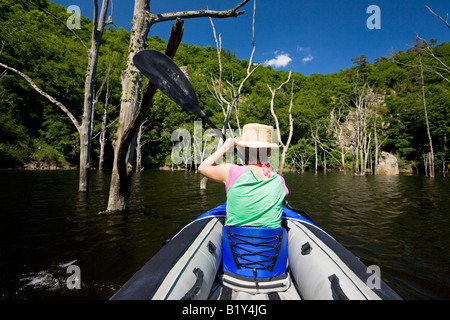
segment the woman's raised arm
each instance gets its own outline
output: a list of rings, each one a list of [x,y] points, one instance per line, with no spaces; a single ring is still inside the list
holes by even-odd
[[[222,146],[215,152],[202,162],[198,168],[198,171],[203,175],[213,180],[226,184],[228,177],[229,170],[231,165],[230,163],[224,163],[216,166],[216,163],[226,152],[232,148],[234,148],[236,144],[234,138],[228,138]]]

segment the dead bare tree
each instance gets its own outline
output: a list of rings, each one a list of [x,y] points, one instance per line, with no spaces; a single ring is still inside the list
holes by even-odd
[[[314,142],[315,156],[315,171],[317,174],[319,157],[318,152],[318,146],[323,152],[323,158],[322,163],[324,171],[326,171],[327,161],[326,155],[328,155],[335,161],[339,163],[339,159],[337,159],[333,153],[335,151],[333,147],[324,143],[328,141],[334,146],[336,140],[332,139],[321,138],[319,133],[321,128],[330,128],[330,122],[327,120],[323,121],[316,121],[314,129],[311,123],[310,126],[311,136]],[[322,124],[319,123],[322,122]]]
[[[422,65],[422,58],[423,57],[419,56],[419,61],[421,75],[422,97],[424,109],[426,125],[427,127],[427,133],[429,141],[430,152],[429,154],[430,176],[433,177],[435,176],[434,155],[434,152],[431,133],[430,128],[429,122],[428,115],[426,100],[425,90],[424,69]]]
[[[82,39],[63,21],[50,12],[40,7],[36,4],[30,1],[26,1],[62,24],[73,33],[80,42],[86,51],[88,58],[88,65],[86,70],[84,96],[83,113],[81,124],[72,116],[70,112],[53,98],[51,100],[47,94],[44,95],[42,90],[38,90],[32,84],[32,87],[63,110],[72,121],[79,134],[80,152],[79,177],[79,191],[85,192],[88,191],[89,181],[89,171],[91,158],[93,113],[94,97],[94,85],[97,68],[99,51],[103,34],[104,28],[108,25],[113,23],[111,15],[106,19],[110,0],[103,0],[99,11],[98,0],[93,0],[93,17],[91,39],[90,47],[88,47]],[[31,84],[29,79],[24,78]]]
[[[65,105],[60,102],[55,98],[42,90],[41,88],[36,85],[32,79],[20,71],[5,64],[0,62],[0,66],[17,74],[23,78],[29,83],[31,87],[44,97],[57,106],[68,116],[79,133],[81,132],[81,126],[78,121],[73,115],[67,108]]]
[[[289,71],[288,79],[273,90],[268,83],[267,85],[272,96],[271,97],[270,110],[275,122],[275,129],[277,132],[278,142],[282,147],[282,152],[280,164],[278,170],[278,174],[282,174],[286,157],[287,152],[292,138],[293,132],[293,119],[292,115],[293,97],[293,89],[294,81],[292,81],[291,92],[291,97],[289,111],[288,110],[289,116],[289,134],[286,143],[282,142],[280,128],[278,118],[274,110],[274,103],[276,92],[281,89],[284,85],[290,81],[291,75],[291,71]]]
[[[98,169],[100,171],[104,170],[103,169],[105,157],[106,133],[107,125],[107,119],[109,103],[110,93],[110,75],[112,67],[112,62],[107,68],[105,77],[101,85],[99,90],[98,90],[94,100],[93,114],[99,98],[100,94],[106,82],[106,88],[105,99],[103,108],[102,123],[101,130],[99,134],[99,139],[100,149]]]
[[[146,129],[151,125],[151,123],[147,124],[147,120],[145,120],[140,126],[138,132],[136,140],[136,166],[135,171],[140,173],[143,169],[142,164],[142,149],[143,145],[147,143],[150,140],[147,140],[143,141],[142,138],[144,134]]]
[[[374,120],[373,127],[374,136],[375,152],[375,157],[374,162],[375,168],[378,166],[379,156],[382,144],[387,141],[387,136],[380,140],[378,137],[378,119],[381,117],[377,114],[374,114],[373,122]],[[381,129],[383,127],[382,122],[380,125]]]
[[[314,143],[314,147],[315,163],[315,172],[317,175],[318,169],[318,141],[320,141],[318,131],[319,133],[319,125],[317,121],[316,123],[315,129],[314,131],[312,123],[310,123],[310,130],[312,139]]]
[[[362,86],[354,85],[354,95],[353,102],[355,106],[356,116],[356,140],[355,151],[356,159],[355,174],[360,175],[365,175],[368,162],[368,159],[370,152],[371,134],[368,130],[369,110],[372,103],[371,98],[372,88],[368,84],[366,79]]]
[[[425,45],[425,49],[430,56],[436,61],[437,61],[439,65],[438,67],[428,66],[424,66],[426,71],[430,71],[438,75],[442,78],[448,82],[450,82],[450,78],[446,75],[442,74],[445,73],[450,74],[450,67],[445,64],[441,59],[436,56],[427,41],[421,38],[417,35],[417,37],[421,40],[422,40]],[[435,13],[432,9],[427,6],[425,6],[431,13],[446,24],[446,26],[450,28],[448,13],[447,14],[447,20],[445,20],[439,15]]]
[[[427,41],[417,36],[415,43],[414,49],[418,52],[419,64],[407,64],[399,62],[395,60],[395,56],[393,56],[393,60],[398,64],[410,67],[415,67],[420,69],[420,79],[422,98],[422,102],[424,107],[425,119],[426,124],[430,150],[429,154],[424,156],[429,158],[428,160],[424,160],[424,164],[429,166],[430,176],[433,177],[435,176],[434,156],[434,152],[433,145],[428,116],[427,105],[426,100],[425,85],[424,70],[430,72],[434,73],[438,75],[443,79],[450,82],[450,79],[446,77],[443,73],[446,72],[450,73],[450,68],[442,62],[442,60],[435,56],[432,50]],[[438,61],[439,67],[428,65],[423,64],[423,57],[427,54],[430,56],[436,61]],[[425,167],[426,171],[427,175],[427,167]]]
[[[294,146],[291,150],[292,150],[291,158],[290,156],[291,161],[291,165],[295,168],[300,167],[300,169],[302,173],[304,172],[312,154],[308,149],[308,145],[305,144],[303,147],[298,147]]]
[[[133,62],[134,55],[146,47],[146,41],[148,33],[152,25],[162,22],[177,20],[172,32],[166,51],[166,55],[173,58],[177,49],[182,36],[182,23],[180,19],[207,17],[224,18],[237,17],[245,12],[238,10],[250,0],[244,0],[232,9],[221,11],[209,10],[183,11],[157,14],[153,14],[150,10],[150,0],[136,0],[134,10],[126,68],[122,75],[122,97],[118,127],[114,139],[114,158],[109,197],[106,213],[122,213],[127,211],[129,207],[129,198],[131,190],[131,176],[132,168],[135,157],[135,149],[133,145],[140,126],[146,116],[153,97],[156,91],[156,86],[148,85],[139,104],[139,93],[141,85],[141,76]]]
[[[210,20],[216,45],[216,49],[218,58],[219,70],[219,77],[215,78],[211,73],[212,90],[210,87],[210,91],[218,104],[221,106],[225,119],[223,129],[223,133],[226,134],[227,126],[232,135],[234,133],[229,124],[229,120],[233,107],[235,110],[235,114],[239,134],[240,132],[240,127],[238,113],[238,103],[243,87],[247,81],[254,72],[261,64],[254,65],[252,61],[255,50],[256,49],[254,40],[255,30],[254,28],[255,24],[256,2],[254,0],[252,31],[252,50],[247,69],[247,73],[245,77],[237,87],[234,83],[234,79],[225,80],[229,87],[228,89],[230,97],[225,99],[224,93],[227,89],[223,89],[223,79],[222,74],[223,74],[221,57],[222,51],[222,42],[220,33],[219,38],[217,37],[214,25],[211,17]]]
[[[239,100],[243,87],[250,77],[261,64],[253,64],[253,56],[256,48],[254,40],[255,28],[256,0],[255,0],[253,8],[252,33],[252,50],[247,69],[247,74],[238,86],[234,83],[234,78],[227,80],[223,79],[222,50],[222,42],[221,35],[217,36],[214,24],[210,17],[210,20],[216,45],[216,50],[218,58],[219,72],[218,78],[211,74],[211,86],[208,85],[208,89],[213,96],[217,104],[220,106],[224,116],[224,123],[222,129],[223,134],[226,135],[227,129],[234,139],[234,133],[229,122],[230,117],[234,108],[238,133],[241,134],[241,131],[239,119]],[[208,178],[203,176],[200,182],[200,189],[206,189]],[[196,152],[201,153],[201,148],[196,148]],[[224,88],[223,81],[227,83],[228,87]],[[224,142],[221,139],[219,144]]]
[[[448,21],[449,20],[448,15],[447,13],[447,20],[445,20],[439,15],[434,12],[429,6],[425,5],[426,8],[434,15],[443,22],[444,22],[445,25],[449,28],[450,28],[450,25]]]
[[[340,160],[342,171],[346,172],[345,156],[348,152],[348,148],[345,146],[344,139],[343,125],[342,123],[345,111],[346,105],[347,104],[341,103],[337,110],[335,109],[332,110],[330,118],[330,128],[333,132],[334,136],[336,137],[337,143],[339,147],[340,153]]]
[[[437,75],[446,81],[450,83],[450,67],[445,64],[440,58],[435,55],[430,44],[426,40],[422,38],[417,35],[416,41],[421,41],[421,45],[417,50],[422,52],[422,54],[430,56],[433,60],[437,62],[437,65],[423,64],[421,60],[419,65],[407,65],[422,68],[426,71]]]

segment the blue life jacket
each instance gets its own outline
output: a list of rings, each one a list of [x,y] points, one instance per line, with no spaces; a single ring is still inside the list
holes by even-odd
[[[224,271],[241,277],[256,279],[263,279],[272,278],[286,274],[287,260],[288,256],[287,245],[287,232],[285,228],[241,227],[237,227],[223,226],[223,267]]]

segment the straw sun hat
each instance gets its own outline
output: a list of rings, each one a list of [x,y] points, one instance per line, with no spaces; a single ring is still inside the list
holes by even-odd
[[[238,146],[253,148],[278,148],[279,146],[272,142],[272,137],[273,127],[271,126],[254,123],[249,123],[251,124],[246,124],[243,128],[243,133],[242,137],[236,137],[235,139]]]

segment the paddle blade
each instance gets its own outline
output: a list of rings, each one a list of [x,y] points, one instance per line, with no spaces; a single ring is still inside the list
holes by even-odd
[[[142,50],[133,56],[133,61],[138,70],[143,74],[159,89],[172,100],[185,110],[199,114],[203,113],[199,106],[196,94],[191,84],[185,75],[172,59],[166,55],[156,50]]]

